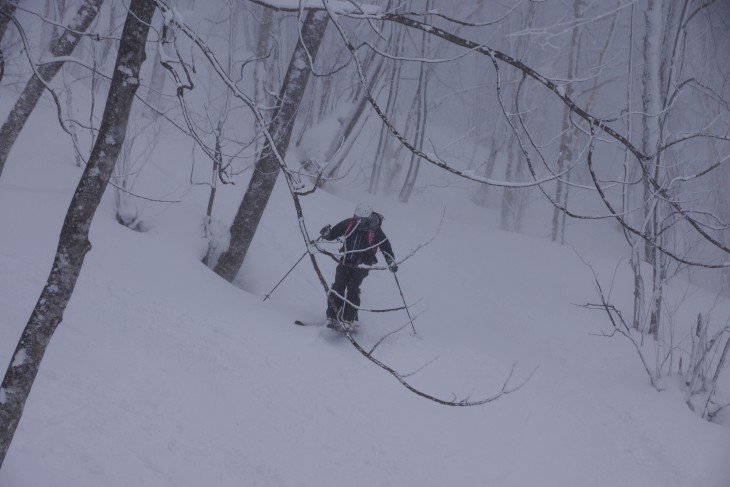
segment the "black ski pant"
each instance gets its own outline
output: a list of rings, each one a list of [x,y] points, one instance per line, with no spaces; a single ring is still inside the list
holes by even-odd
[[[335,281],[331,287],[331,292],[328,298],[328,305],[326,316],[333,319],[337,318],[346,321],[354,321],[358,319],[358,311],[355,306],[360,306],[360,287],[364,279],[370,272],[366,269],[346,266],[338,263],[335,275]],[[340,296],[344,297],[347,302],[344,302]]]

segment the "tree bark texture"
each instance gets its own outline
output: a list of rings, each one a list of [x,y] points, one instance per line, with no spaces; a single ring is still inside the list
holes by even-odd
[[[288,148],[297,111],[303,97],[310,74],[308,51],[311,60],[315,58],[329,18],[325,11],[309,11],[303,23],[300,39],[297,43],[280,90],[278,106],[269,125],[268,130],[275,142],[277,151],[283,158]],[[229,282],[233,281],[240,269],[274,187],[280,168],[276,154],[268,144],[257,161],[248,187],[230,229],[231,236],[229,248],[219,259],[214,271]]]
[[[19,0],[2,0],[0,3],[0,41],[2,41],[8,26],[10,22],[10,18],[14,13],[19,2]]]
[[[644,53],[644,67],[642,77],[643,86],[642,101],[642,149],[645,154],[654,154],[658,147],[660,134],[659,119],[661,108],[661,76],[660,72],[661,60],[662,16],[662,4],[657,0],[649,0],[647,8],[644,14],[645,20]],[[645,218],[647,229],[652,235],[656,235],[652,226],[654,207],[652,203],[654,199],[650,183],[645,176],[644,181]],[[648,240],[645,245],[645,260],[651,264],[654,262],[655,248]],[[657,163],[655,155],[647,165],[650,172],[654,172]]]
[[[85,255],[92,248],[88,236],[91,223],[112,172],[124,140],[133,100],[139,84],[140,67],[145,57],[145,44],[155,6],[153,0],[132,0],[123,31],[111,84],[98,136],[87,165],[71,201],[61,232],[53,265],[46,284],[22,334],[0,388],[0,468],[9,448],[43,357],[51,338],[62,319],[66,307],[71,297],[82,267]]]
[[[644,55],[642,106],[643,113],[642,148],[645,154],[654,154],[658,148],[660,139],[661,89],[661,82],[663,23],[663,4],[657,0],[649,0],[647,8],[644,13],[645,22]],[[645,243],[645,259],[652,267],[652,291],[650,313],[649,332],[656,338],[660,324],[660,315],[657,311],[657,305],[661,302],[662,284],[660,277],[661,262],[655,244],[659,238],[659,225],[661,210],[661,201],[655,194],[647,175],[644,175],[644,224],[649,237]],[[647,165],[648,172],[659,182],[660,168],[659,155],[655,154]]]
[[[4,168],[5,163],[13,145],[38,102],[45,89],[46,84],[52,80],[63,66],[61,61],[40,66],[27,83],[22,93],[16,102],[7,119],[0,130],[0,177]],[[67,28],[54,44],[50,52],[53,57],[69,56],[74,50],[82,37],[80,33],[85,31],[97,15],[103,0],[86,0],[81,6]]]

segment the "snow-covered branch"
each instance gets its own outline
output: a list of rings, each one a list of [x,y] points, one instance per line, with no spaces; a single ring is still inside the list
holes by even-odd
[[[307,10],[324,10],[323,0],[248,0],[254,3],[277,11],[288,12],[299,12]],[[331,2],[332,12],[337,15],[353,15],[371,17],[377,16],[382,12],[381,8],[375,5],[364,3],[359,3],[347,0],[336,0]]]
[[[419,149],[398,130],[374,98],[368,85],[356,48],[342,26],[338,23],[335,12],[329,8],[329,0],[323,0],[330,16],[348,50],[355,64],[357,73],[362,87],[364,95],[377,114],[394,137],[413,154],[430,163],[462,178],[489,185],[510,188],[528,188],[541,185],[556,179],[565,174],[565,173],[550,176],[536,181],[521,183],[509,181],[499,181],[479,176],[473,171],[462,171]],[[482,52],[485,48],[473,43],[468,49]],[[384,15],[381,19],[387,19],[388,15]],[[428,33],[431,30],[425,29]]]

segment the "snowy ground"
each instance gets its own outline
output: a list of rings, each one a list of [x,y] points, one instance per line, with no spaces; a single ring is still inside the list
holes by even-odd
[[[409,380],[420,389],[440,397],[481,399],[498,391],[514,362],[516,382],[538,369],[525,388],[482,407],[448,408],[414,396],[358,353],[344,338],[322,328],[292,326],[293,319],[318,320],[325,310],[322,290],[305,260],[265,304],[261,299],[304,251],[289,198],[279,186],[235,288],[220,279],[198,261],[204,246],[199,225],[206,200],[204,190],[180,191],[184,203],[154,206],[147,213],[152,231],[140,234],[114,223],[110,197],[97,214],[92,231],[92,248],[64,320],[52,341],[0,477],[0,485],[9,487],[64,486],[84,487],[149,486],[464,486],[727,487],[730,483],[730,422],[725,415],[720,425],[705,422],[687,408],[678,378],[664,378],[664,392],[654,392],[633,349],[625,339],[595,336],[609,329],[604,315],[575,305],[596,301],[591,272],[580,257],[590,262],[603,282],[610,282],[620,251],[613,246],[610,227],[586,228],[573,248],[549,243],[546,239],[494,231],[494,215],[471,204],[466,196],[433,190],[417,205],[404,206],[382,198],[373,203],[386,217],[384,227],[401,257],[439,231],[437,238],[402,265],[398,275],[407,299],[415,305],[417,337],[405,329],[380,346],[378,358],[406,373],[437,359]],[[47,276],[64,214],[80,172],[71,159],[58,160],[60,142],[40,145],[25,132],[12,155],[0,182],[0,358],[3,371]],[[348,216],[360,194],[341,188],[304,199],[305,209],[313,230]],[[400,297],[390,273],[373,273],[362,288],[365,306],[397,307]],[[365,315],[358,340],[369,344],[406,322],[405,313]],[[712,305],[715,296],[692,288],[677,319],[679,329]],[[245,185],[238,185],[221,197],[222,219],[230,216]],[[624,263],[613,292],[618,304],[628,303]],[[730,304],[723,302],[713,308],[713,319],[723,323],[730,314]],[[32,120],[37,130],[54,126],[53,117]],[[335,266],[320,258],[329,279]],[[447,215],[438,230],[444,205]]]

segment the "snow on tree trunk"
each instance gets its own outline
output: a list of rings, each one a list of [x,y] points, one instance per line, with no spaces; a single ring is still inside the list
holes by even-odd
[[[108,182],[126,134],[127,125],[135,93],[139,85],[140,66],[145,58],[145,44],[155,6],[152,0],[131,0],[129,11],[122,35],[113,76],[98,137],[87,165],[71,201],[61,232],[53,265],[46,284],[22,334],[0,388],[0,467],[5,458],[48,344],[63,316],[66,307],[71,297],[82,267],[85,255],[92,248],[88,236],[91,222]]]
[[[277,152],[284,158],[291,137],[294,121],[310,75],[309,57],[315,58],[329,18],[325,11],[310,11],[305,18],[301,33],[287,70],[279,96],[279,104],[269,125],[268,130],[275,142]],[[273,189],[280,170],[279,162],[271,147],[266,146],[258,159],[246,192],[231,226],[231,241],[228,249],[219,259],[214,271],[222,277],[230,282],[236,277],[258,226]]]
[[[657,0],[649,0],[645,14],[644,61],[644,67],[642,77],[643,84],[642,103],[643,114],[642,127],[642,149],[645,154],[650,155],[655,153],[658,147],[660,131],[659,122],[661,88],[660,84],[661,80],[660,75],[662,27],[661,3]],[[653,201],[650,184],[648,180],[644,177],[645,201]],[[654,253],[654,247],[647,241],[645,256],[646,260],[651,263]],[[651,221],[652,204],[646,204],[645,220]],[[656,156],[647,165],[647,169],[652,172],[656,163]]]
[[[644,59],[642,104],[643,116],[642,149],[645,154],[650,155],[655,154],[659,144],[660,130],[661,92],[662,30],[663,20],[661,0],[649,0],[645,15]],[[657,200],[648,178],[645,174],[644,181],[644,193],[646,230],[650,237],[647,241],[645,247],[645,259],[653,268],[653,302],[658,303],[661,298],[661,273],[657,267],[661,265],[656,248],[653,244],[659,236],[658,228],[661,202]],[[658,331],[659,323],[658,306],[652,306],[649,332],[656,336]],[[647,171],[658,180],[659,166],[658,156],[654,155],[646,165]]]
[[[41,79],[35,74],[31,77],[0,130],[0,176],[13,145],[44,91],[46,84],[54,78],[63,65],[62,61],[43,65],[36,70]],[[69,56],[73,52],[82,36],[83,32],[87,29],[98,13],[102,0],[86,0],[78,10],[75,16],[64,32],[54,44],[50,52],[53,57]]]

